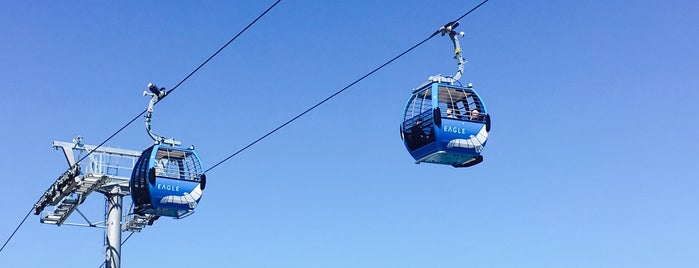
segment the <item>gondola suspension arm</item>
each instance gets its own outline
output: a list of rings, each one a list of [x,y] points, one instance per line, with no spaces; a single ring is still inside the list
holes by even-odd
[[[156,144],[160,144],[165,143],[174,146],[178,146],[182,143],[173,139],[175,138],[166,138],[158,135],[153,132],[150,125],[151,119],[155,104],[168,95],[168,91],[165,90],[165,88],[160,88],[152,83],[148,83],[148,88],[151,92],[144,91],[144,96],[148,95],[152,96],[147,109],[145,123],[147,131],[150,137],[154,140]]]
[[[463,32],[457,33],[454,29],[459,26],[459,21],[454,21],[449,23],[448,23],[439,29],[439,33],[443,36],[443,35],[448,34],[453,43],[455,56],[454,56],[457,61],[457,70],[456,74],[452,77],[447,77],[445,82],[453,83],[460,79],[463,73],[465,62],[462,56],[461,50],[458,38],[458,36],[463,36],[464,34]]]

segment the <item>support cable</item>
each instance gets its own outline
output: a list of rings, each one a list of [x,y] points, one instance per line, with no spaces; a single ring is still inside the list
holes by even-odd
[[[164,95],[168,95],[176,89],[192,76],[211,60],[230,44],[250,28],[258,21],[276,6],[282,0],[278,0],[269,7],[257,17],[226,43],[197,67],[183,79],[172,88],[167,91],[168,92]],[[118,130],[111,135],[105,140],[84,156],[77,161],[76,165],[86,158],[103,145],[127,127],[146,113],[147,109],[137,115]],[[157,101],[159,102],[164,98],[164,97]]]
[[[16,233],[26,220],[33,210],[33,207],[25,216],[20,223],[15,229],[9,237],[4,243],[2,247],[1,246],[0,251],[1,253],[12,238],[13,238]]]
[[[131,232],[121,243],[122,247],[126,242],[127,240],[128,242],[128,239],[136,232]],[[103,262],[99,267],[99,268],[103,268],[106,264],[106,262]]]
[[[213,54],[206,60],[188,75],[171,89],[167,91],[167,95],[168,94],[175,90],[201,68],[209,62],[213,58],[246,31],[276,6],[282,0],[278,0],[269,7],[255,19],[251,22],[237,34],[229,41]]]
[[[132,231],[121,243],[122,247],[124,245],[135,232]]]
[[[474,11],[479,8],[487,2],[490,0],[484,0],[479,4],[471,9],[467,12],[465,13],[461,16],[454,20],[454,21],[458,21],[462,19],[473,12]]]
[[[272,130],[252,142],[229,156],[218,162],[206,170],[205,173],[213,169],[232,158],[281,129],[328,101],[368,77],[414,49],[420,46],[435,36],[441,33],[443,28],[451,25],[468,15],[490,0],[485,0],[455,20],[447,24],[433,33],[428,37],[396,56],[386,62],[343,88],[314,105]]]

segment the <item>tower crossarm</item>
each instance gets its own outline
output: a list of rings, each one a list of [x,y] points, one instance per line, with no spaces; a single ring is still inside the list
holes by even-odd
[[[124,196],[129,194],[129,179],[134,166],[141,152],[138,151],[81,144],[83,138],[79,137],[72,142],[53,141],[52,147],[63,151],[70,168],[59,176],[55,181],[35,204],[33,212],[38,216],[48,206],[55,206],[53,212],[46,213],[41,219],[41,223],[60,225],[84,202],[89,194],[95,191],[100,191],[109,187],[118,186]],[[79,156],[88,154],[84,161],[78,162]]]

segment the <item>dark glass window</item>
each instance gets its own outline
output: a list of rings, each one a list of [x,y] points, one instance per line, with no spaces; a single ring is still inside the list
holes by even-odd
[[[156,176],[177,179],[198,181],[203,171],[199,161],[195,154],[193,152],[184,150],[177,150],[169,148],[165,148],[161,147],[156,154],[154,165]]]
[[[476,94],[471,90],[467,88],[456,88],[444,86],[440,86],[438,96],[439,96],[438,105],[442,114],[440,115],[444,118],[454,119],[468,121],[484,122],[483,121],[485,114],[482,103]]]
[[[431,87],[429,86],[424,89],[412,95],[406,108],[403,125],[403,136],[409,149],[412,150],[419,148],[434,141],[435,139],[433,131],[433,119],[432,100]]]

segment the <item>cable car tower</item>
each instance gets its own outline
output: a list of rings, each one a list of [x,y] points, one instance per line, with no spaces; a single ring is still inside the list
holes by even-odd
[[[65,225],[100,228],[105,229],[105,268],[120,268],[122,232],[139,232],[148,225],[152,225],[160,216],[172,216],[178,218],[191,214],[196,203],[186,202],[177,202],[184,198],[178,198],[169,195],[167,200],[176,204],[164,209],[153,209],[149,210],[137,207],[134,201],[125,214],[123,210],[123,197],[134,194],[133,175],[141,173],[133,171],[143,160],[139,161],[143,153],[139,151],[88,145],[83,144],[83,138],[79,136],[71,142],[53,141],[53,148],[62,150],[66,158],[69,167],[45,192],[33,207],[33,213],[40,216],[40,222],[59,226]],[[104,221],[91,221],[79,208],[93,192],[104,194],[105,200]],[[149,88],[154,94],[143,93],[152,96],[146,115],[146,128],[149,135],[155,140],[155,144],[145,151],[164,143],[174,147],[181,142],[155,135],[149,127],[154,104],[167,94],[150,83]],[[178,149],[180,153],[176,150],[168,151],[176,162],[181,155],[179,164],[190,164],[196,159],[196,171],[202,170],[199,160],[192,148]],[[184,182],[187,186],[198,189],[198,201],[205,184],[205,177],[202,172],[184,172],[179,174],[197,174]],[[68,218],[76,211],[84,222],[68,222]],[[177,205],[189,206],[190,209],[166,210]],[[190,197],[196,193],[191,191],[182,195]],[[171,211],[182,213],[174,215],[166,214]],[[45,211],[49,206],[54,207],[52,212]],[[146,160],[154,158],[146,156]],[[186,185],[180,188],[187,189]]]
[[[35,204],[33,210],[33,214],[41,216],[40,222],[45,224],[78,226],[100,228],[105,229],[106,268],[120,268],[121,244],[121,235],[122,231],[140,232],[146,225],[151,225],[156,218],[152,215],[139,215],[131,213],[123,214],[123,197],[130,195],[129,182],[131,172],[137,159],[142,155],[140,151],[95,146],[83,144],[83,138],[79,136],[71,142],[54,141],[52,145],[54,149],[59,149],[63,151],[69,166],[68,170],[58,177]],[[91,221],[79,208],[90,194],[95,192],[103,194],[105,198],[105,215],[103,221]],[[75,212],[85,221],[81,223],[69,222],[69,217]],[[92,151],[86,159],[79,163],[80,156]],[[44,210],[49,206],[53,206],[54,210],[50,213]]]

